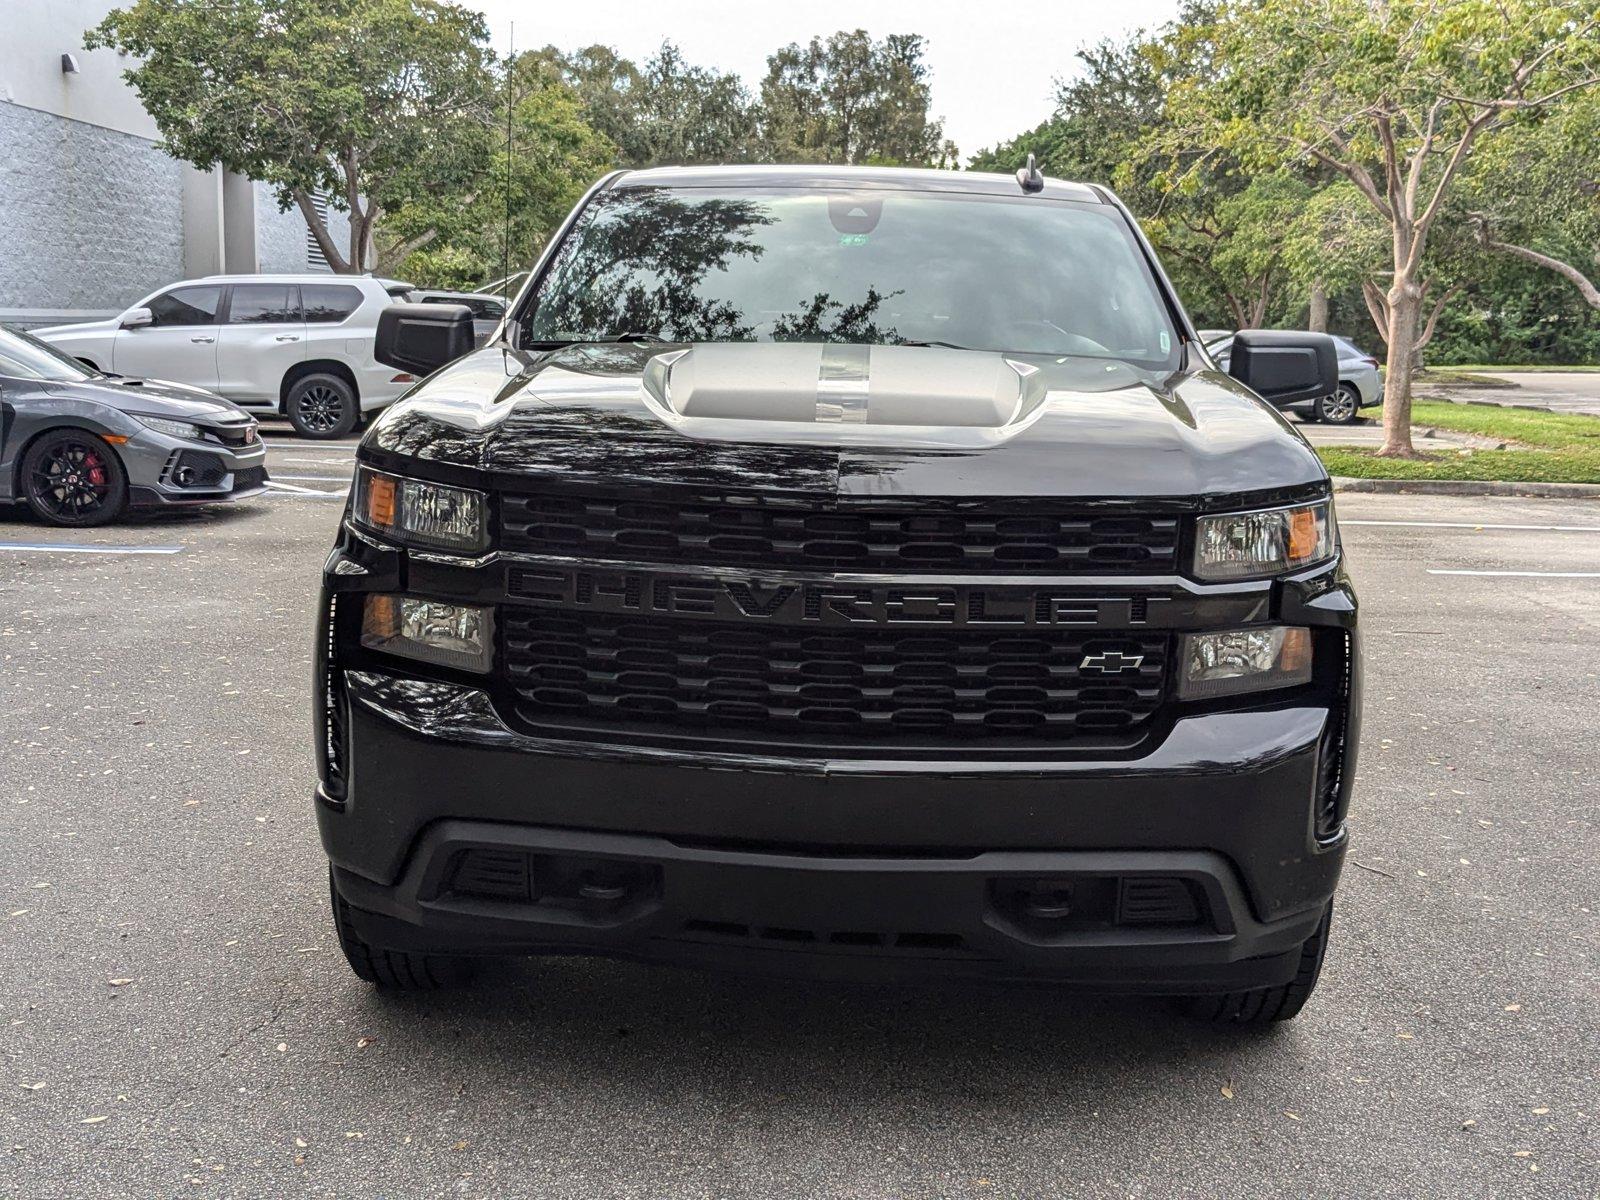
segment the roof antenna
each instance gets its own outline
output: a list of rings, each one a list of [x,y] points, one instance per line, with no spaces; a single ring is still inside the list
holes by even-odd
[[[1044,176],[1037,168],[1035,154],[1030,152],[1027,157],[1026,166],[1016,172],[1016,178],[1023,191],[1027,193],[1036,193],[1043,190],[1045,182]]]
[[[504,211],[503,269],[502,292],[503,298],[509,303],[509,287],[512,225],[511,198],[513,174],[512,164],[515,75],[514,22],[512,22],[508,33],[506,140],[506,169]]]

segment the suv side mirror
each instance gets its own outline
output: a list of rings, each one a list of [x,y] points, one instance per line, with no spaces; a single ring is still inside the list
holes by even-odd
[[[131,329],[153,325],[153,314],[149,308],[140,306],[130,309],[123,314],[120,323],[121,329]]]
[[[374,352],[377,361],[419,377],[426,375],[474,350],[474,334],[471,310],[463,305],[399,303],[386,306],[379,315]]]
[[[1336,392],[1339,386],[1337,349],[1332,337],[1326,334],[1295,331],[1261,330],[1241,330],[1236,335],[1229,352],[1228,373],[1269,403],[1280,405],[1310,400]]]

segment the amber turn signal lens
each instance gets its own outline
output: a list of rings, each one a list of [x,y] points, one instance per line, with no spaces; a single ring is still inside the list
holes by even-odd
[[[365,492],[366,504],[365,519],[369,525],[381,529],[389,529],[395,527],[397,515],[397,481],[392,477],[373,472],[367,475]]]
[[[1308,673],[1312,664],[1312,656],[1310,630],[1304,627],[1290,627],[1285,630],[1277,667],[1283,672],[1297,676],[1302,673]]]
[[[1320,533],[1315,512],[1310,508],[1299,508],[1289,512],[1289,561],[1294,562],[1307,561],[1317,554]]]
[[[382,641],[396,637],[399,631],[398,596],[386,594],[367,595],[364,608],[362,634],[363,642]]]

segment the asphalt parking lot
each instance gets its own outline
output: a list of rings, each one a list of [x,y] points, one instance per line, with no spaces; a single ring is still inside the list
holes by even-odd
[[[0,1189],[0,1196],[479,1197],[1600,1196],[1600,791],[1600,502],[1347,495],[1338,505],[1366,610],[1367,705],[1353,835],[1323,986],[1300,1020],[1265,1035],[1228,1035],[1186,1023],[1155,1002],[978,989],[898,990],[776,983],[587,960],[497,966],[465,992],[380,997],[348,973],[334,941],[310,803],[309,645],[315,584],[353,464],[353,447],[273,439],[269,465],[283,490],[240,506],[67,534],[0,511]]]

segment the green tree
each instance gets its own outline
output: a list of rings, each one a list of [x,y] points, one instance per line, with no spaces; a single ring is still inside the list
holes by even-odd
[[[551,47],[541,52],[578,96],[586,121],[615,144],[617,165],[629,167],[746,161],[755,154],[757,116],[750,96],[736,75],[690,64],[669,40],[641,68],[606,46],[592,46],[567,55]]]
[[[430,194],[446,193],[481,175],[490,148],[484,110],[493,93],[483,17],[451,0],[137,0],[109,14],[86,38],[86,46],[111,46],[140,60],[124,75],[156,123],[168,152],[205,170],[219,165],[275,186],[281,207],[298,206],[327,261],[338,272],[359,272],[376,267],[375,234],[382,216]],[[345,247],[336,245],[312,200],[316,192],[350,215],[350,238]]]
[[[1471,175],[1465,202],[1473,209],[1468,217],[1483,246],[1564,278],[1590,308],[1600,310],[1600,189],[1600,90],[1591,90],[1529,131],[1514,131],[1520,136],[1490,138]]]
[[[423,286],[477,287],[485,278],[503,276],[534,261],[550,235],[587,187],[613,165],[617,147],[585,121],[582,103],[541,53],[528,53],[500,64],[497,97],[489,114],[496,119],[484,134],[492,145],[477,176],[449,190],[418,196],[386,216],[377,238],[383,267]],[[509,148],[505,121],[509,104],[511,119]]]
[[[1388,352],[1384,455],[1414,457],[1410,433],[1411,382],[1425,299],[1422,286],[1430,238],[1467,164],[1486,136],[1518,127],[1600,81],[1600,42],[1596,38],[1597,10],[1592,0],[1248,0],[1223,11],[1206,35],[1216,50],[1213,71],[1175,82],[1167,101],[1177,140],[1238,155],[1248,168],[1263,169],[1314,163],[1347,179],[1387,226],[1391,266],[1384,297]]]
[[[929,117],[931,94],[928,71],[923,58],[925,43],[919,35],[892,35],[876,42],[862,29],[784,46],[768,58],[768,71],[761,87],[759,115],[763,153],[776,160],[853,164],[956,165],[956,148],[943,137],[943,123]]]

